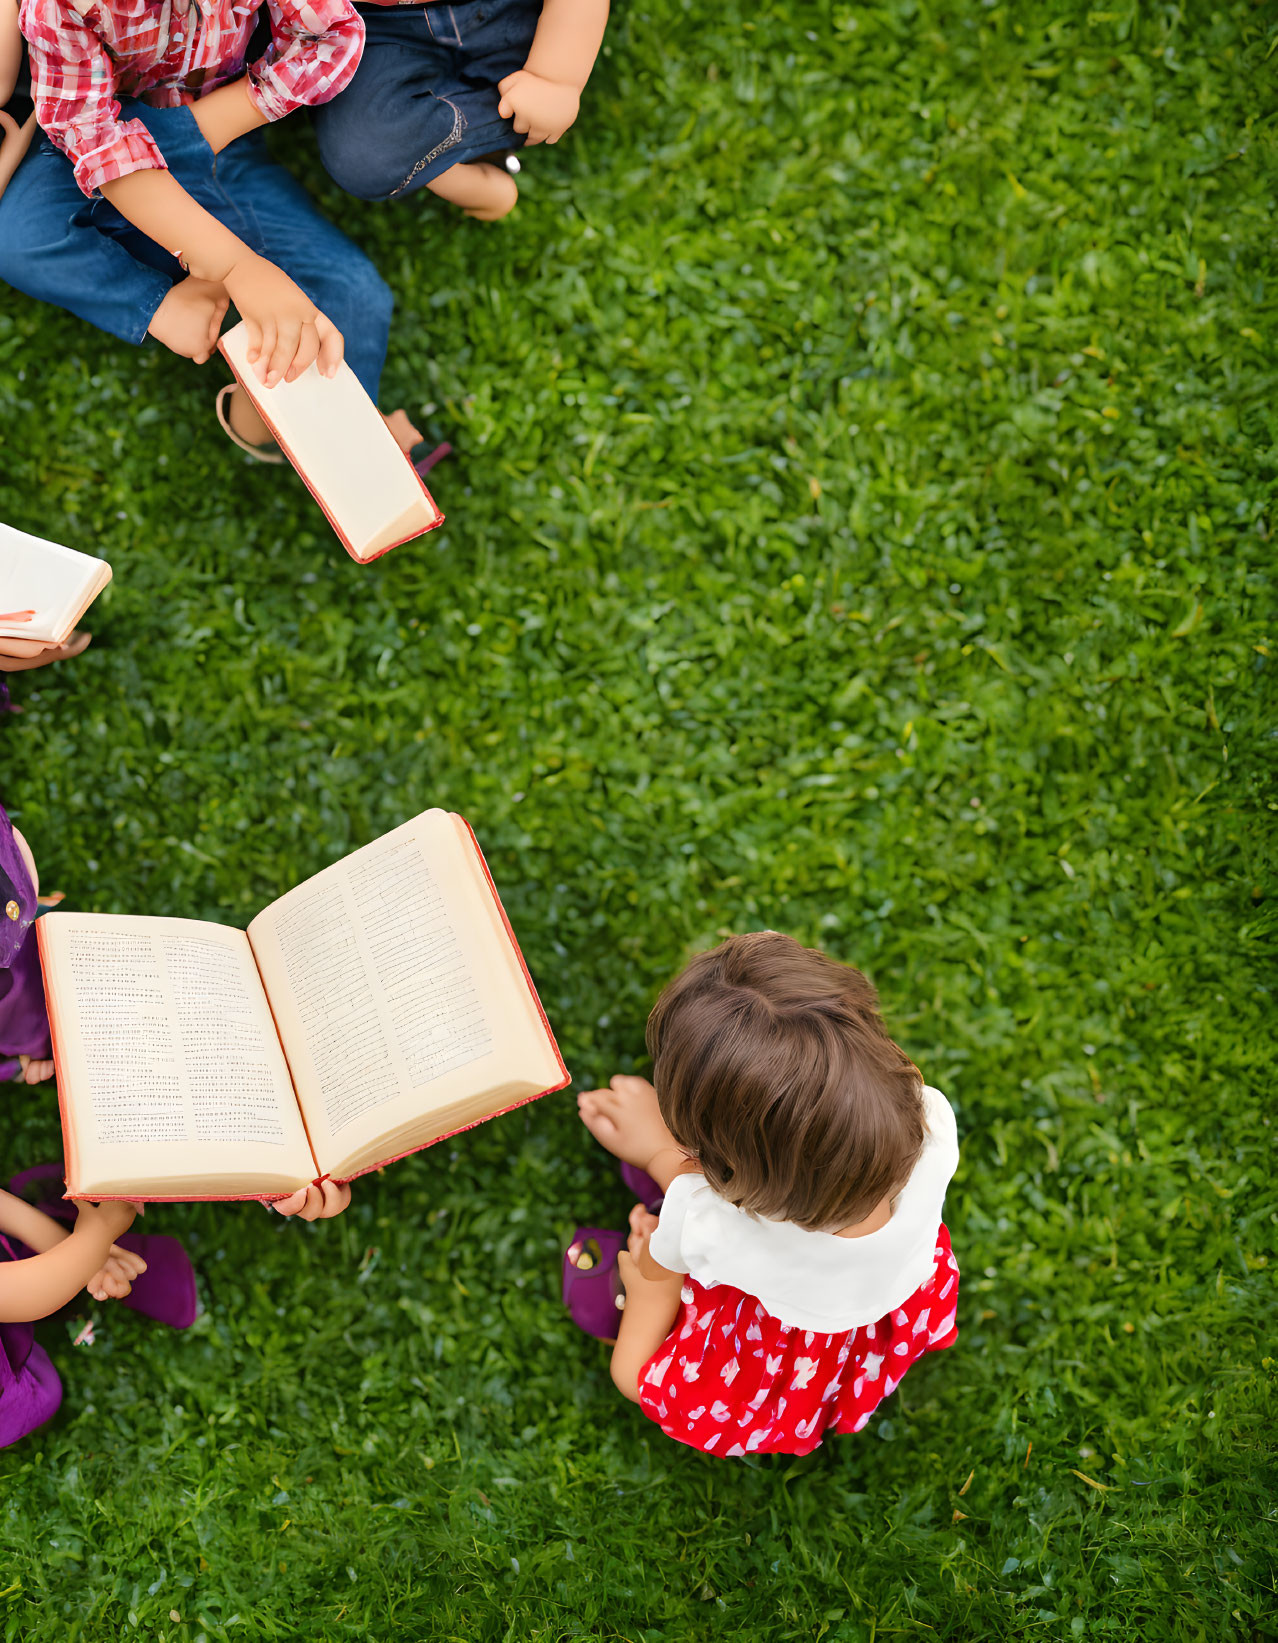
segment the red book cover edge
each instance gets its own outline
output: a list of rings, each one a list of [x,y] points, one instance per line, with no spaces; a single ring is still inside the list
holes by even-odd
[[[359,557],[347,535],[338,524],[314,485],[294,458],[291,449],[267,414],[251,386],[236,368],[220,338],[218,348],[227,364],[246,391],[280,448],[308,489],[351,558],[358,564],[370,564],[390,551],[444,524],[444,517],[407,453],[402,453],[435,516],[430,524],[388,545],[366,559]]]

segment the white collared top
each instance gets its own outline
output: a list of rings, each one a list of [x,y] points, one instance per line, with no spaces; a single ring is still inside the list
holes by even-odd
[[[898,1307],[931,1275],[946,1190],[959,1162],[955,1113],[942,1093],[925,1086],[923,1096],[926,1133],[923,1151],[893,1203],[889,1221],[876,1231],[853,1239],[749,1214],[718,1195],[699,1172],[680,1175],[670,1184],[649,1247],[654,1260],[671,1271],[689,1274],[706,1287],[729,1285],[755,1297],[781,1324],[824,1333],[839,1333],[878,1321]]]

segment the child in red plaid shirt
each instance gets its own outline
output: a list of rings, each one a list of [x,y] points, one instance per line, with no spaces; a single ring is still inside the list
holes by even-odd
[[[315,362],[330,376],[344,356],[375,399],[389,331],[391,294],[369,261],[318,212],[298,184],[266,155],[259,128],[303,106],[319,105],[345,87],[359,62],[365,31],[349,0],[267,0],[271,43],[254,62],[247,59],[260,10],[231,0],[81,0],[20,0],[19,22],[29,50],[31,93],[41,134],[0,198],[0,277],[33,296],[59,304],[122,339],[140,343],[148,333],[197,363],[210,357],[226,308],[233,303],[251,331],[251,360],[263,383],[294,379]],[[255,449],[269,446],[269,435],[243,391],[233,393],[226,415],[231,433]],[[387,420],[406,450],[418,438],[403,412]],[[13,92],[0,75],[0,105]]]

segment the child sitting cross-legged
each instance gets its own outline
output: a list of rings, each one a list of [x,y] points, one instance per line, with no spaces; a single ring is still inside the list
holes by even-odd
[[[809,1452],[829,1433],[859,1432],[919,1357],[955,1341],[958,1273],[941,1209],[958,1157],[954,1112],[887,1035],[872,986],[861,973],[774,931],[734,938],[693,960],[659,997],[647,1027],[655,1084],[623,1075],[579,1097],[579,1113],[594,1137],[623,1162],[623,1178],[640,1196],[614,1273],[586,1247],[608,1242],[609,1234],[579,1230],[565,1262],[565,1298],[581,1326],[614,1342],[612,1376],[619,1389],[675,1440],[716,1455]]]
[[[31,98],[40,134],[12,169],[0,199],[0,278],[35,298],[56,304],[125,341],[140,343],[149,335],[196,363],[210,358],[228,305],[234,305],[250,331],[249,360],[263,384],[294,380],[314,362],[330,376],[344,358],[375,402],[387,345],[393,300],[369,259],[319,213],[301,186],[267,155],[260,128],[302,106],[320,104],[345,87],[360,58],[365,30],[349,0],[123,0],[20,0],[0,0],[0,108],[24,76],[17,24],[28,45]],[[234,442],[267,460],[283,460],[245,391],[227,386],[216,398],[218,418]],[[404,450],[420,437],[401,410],[386,419]],[[269,12],[271,44],[250,63],[250,42],[263,12]]]
[[[314,114],[321,159],[336,182],[361,199],[401,199],[425,188],[481,221],[503,218],[518,202],[517,182],[498,160],[503,150],[558,141],[576,120],[582,94],[602,44],[610,0],[458,0],[454,3],[413,4],[410,0],[369,0],[359,7],[367,35],[364,56],[348,87]]]

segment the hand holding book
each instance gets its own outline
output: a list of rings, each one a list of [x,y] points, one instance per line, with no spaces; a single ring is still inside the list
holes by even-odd
[[[268,1205],[284,1217],[296,1217],[305,1221],[332,1218],[343,1212],[351,1203],[351,1187],[328,1178],[300,1189],[288,1198],[276,1200]]]
[[[111,580],[111,567],[106,562],[0,523],[0,672],[21,671],[80,654],[90,642],[90,634],[75,632],[75,625]]]
[[[334,365],[331,337],[320,334],[329,322],[319,314],[314,333],[321,343],[306,370],[271,376],[262,368],[264,354],[275,363],[267,344],[272,339],[241,322],[221,337],[217,345],[261,419],[320,505],[351,557],[364,564],[442,524],[443,517],[397,439],[338,351]],[[316,315],[313,303],[306,313]]]
[[[7,673],[26,671],[80,655],[90,644],[92,636],[89,632],[72,631],[66,643],[56,644],[23,640],[0,635],[0,672]]]
[[[344,339],[337,329],[286,273],[264,258],[248,252],[223,275],[221,280],[242,318],[247,337],[245,357],[260,384],[271,389],[281,382],[293,383],[314,365],[322,378],[334,378],[344,358]]]

